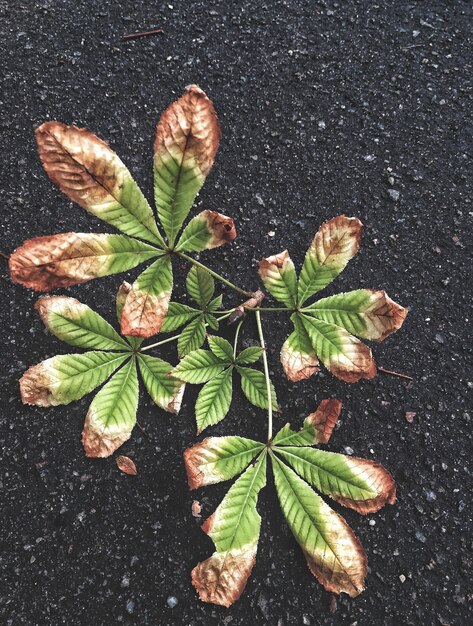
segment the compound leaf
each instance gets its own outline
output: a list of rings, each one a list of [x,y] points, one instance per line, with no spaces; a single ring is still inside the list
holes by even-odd
[[[195,408],[197,427],[197,434],[200,434],[204,429],[221,421],[227,414],[231,403],[232,395],[232,368],[228,368],[217,375],[204,385],[199,394],[196,403]]]
[[[237,366],[236,368],[241,377],[241,383],[242,389],[245,395],[250,402],[257,407],[265,409],[268,408],[268,401],[266,384],[266,380],[264,374],[257,370],[250,368]],[[271,382],[271,398],[273,410],[279,411],[275,390],[273,385]]]
[[[299,431],[293,431],[288,423],[277,433],[273,440],[273,445],[282,446],[309,446],[322,443],[323,444],[328,443],[335,425],[341,412],[342,402],[336,399],[324,399],[320,403],[316,411],[310,414],[305,418],[303,426]]]
[[[231,364],[234,358],[233,355],[233,348],[231,344],[225,339],[221,337],[213,336],[209,335],[207,338],[210,349],[220,360]]]
[[[407,310],[389,298],[385,292],[366,289],[362,289],[340,294],[319,300],[310,306],[310,314],[328,323],[342,327],[350,333],[361,338],[378,341],[382,341],[392,333],[398,330],[402,325],[407,314]]]
[[[197,266],[193,266],[188,273],[186,280],[187,291],[196,302],[203,308],[207,307],[214,293],[215,285],[213,277],[205,270]]]
[[[227,363],[222,361],[210,351],[198,349],[184,357],[173,371],[173,375],[180,380],[193,384],[200,384],[208,381],[228,367]]]
[[[216,211],[204,210],[192,219],[184,229],[176,246],[176,251],[191,252],[196,252],[219,247],[231,241],[236,238],[236,230],[232,219]]]
[[[52,357],[30,368],[25,372],[20,380],[20,389],[23,403],[47,407],[63,404],[67,404],[82,397],[104,382],[130,355],[126,354],[94,351],[81,354],[69,354]]]
[[[292,382],[296,382],[306,379],[319,370],[318,364],[318,360],[310,339],[299,316],[295,313],[290,316],[294,326],[294,330],[289,336],[281,348],[280,359],[284,371],[288,379]]]
[[[193,202],[212,166],[220,138],[220,130],[214,107],[204,92],[197,85],[190,85],[182,97],[170,105],[162,115],[158,124],[154,146],[154,179],[155,199],[159,217],[169,240],[170,246],[174,244],[177,235],[192,206]]]
[[[294,265],[287,250],[280,253],[261,260],[259,264],[259,274],[265,286],[275,299],[285,304],[289,307],[294,307],[297,303],[297,277]]]
[[[175,302],[170,302],[166,316],[166,317],[161,328],[161,332],[173,332],[188,322],[192,321],[197,316],[201,314],[200,311],[189,306]]]
[[[246,438],[234,436],[209,437],[189,448],[184,453],[184,460],[190,489],[194,489],[228,480],[241,473],[264,447],[262,443]]]
[[[172,291],[173,281],[171,260],[169,255],[164,255],[157,260],[144,271],[138,277],[132,285],[123,308],[121,318],[121,334],[145,338],[155,335],[161,328],[167,312]]]
[[[113,328],[107,321],[89,307],[74,298],[62,296],[47,296],[39,299],[35,305],[45,325],[51,333],[60,339],[70,344],[78,347],[99,350],[129,350],[130,346]]]
[[[367,571],[367,560],[363,548],[353,532],[342,518],[336,513],[290,468],[272,455],[274,478],[280,504],[292,533],[304,552],[310,571],[328,591],[338,594],[344,592],[354,598],[364,590],[364,581]]]
[[[179,337],[177,345],[179,358],[183,357],[202,346],[205,340],[206,334],[205,324],[201,315],[199,317],[190,322],[182,331]]]
[[[201,600],[228,607],[239,598],[244,589],[255,562],[261,522],[261,518],[256,509],[257,500],[260,490],[266,485],[266,454],[261,454],[255,464],[249,467],[230,489],[214,514],[207,519],[202,528],[213,540],[216,550],[210,558],[198,564],[192,571],[192,580]]]
[[[356,382],[363,378],[372,378],[376,376],[376,366],[369,348],[342,328],[325,322],[316,318],[305,315],[300,316],[316,354],[330,372],[340,379],[350,383]]]
[[[179,412],[181,405],[185,384],[171,375],[170,375],[173,368],[170,364],[163,360],[158,358],[143,354],[138,354],[138,362],[141,375],[146,388],[150,396],[156,405],[169,412],[175,414]]]
[[[387,503],[394,504],[396,500],[396,486],[390,473],[377,463],[371,460],[353,457],[348,457],[344,455],[306,447],[287,447],[276,450],[284,459],[303,479],[316,488],[322,493],[329,496],[337,502],[362,514],[375,513]]]
[[[252,346],[243,350],[237,355],[236,362],[240,365],[248,365],[257,362],[260,358],[262,354],[263,350],[258,346]]]
[[[306,254],[302,269],[300,274],[298,288],[298,301],[299,307],[310,297],[324,288],[337,276],[343,271],[350,259],[354,257],[359,249],[362,227],[362,223],[356,218],[349,218],[344,215],[340,215],[324,223],[316,234]]]
[[[160,254],[159,250],[149,245],[124,235],[85,233],[66,233],[39,237],[27,241],[13,252],[9,262],[11,275],[13,280],[37,291],[49,291],[54,289],[83,283],[96,278],[126,271]]]
[[[126,167],[106,143],[87,130],[53,121],[42,124],[36,131],[36,138],[40,157],[43,165],[51,180],[72,200],[97,217],[111,224],[128,235],[140,238],[159,245],[164,245],[163,239],[157,228],[153,213],[148,203]]]
[[[129,438],[136,422],[139,388],[135,360],[131,358],[128,363],[117,372],[95,396],[88,410],[82,434],[82,441],[87,457],[108,457]]]

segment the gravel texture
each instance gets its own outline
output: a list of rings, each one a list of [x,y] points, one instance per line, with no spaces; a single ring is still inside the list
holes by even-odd
[[[45,332],[32,306],[38,296],[11,282],[2,264],[1,473],[1,558],[0,621],[7,626],[217,624],[320,625],[466,625],[472,598],[471,443],[471,293],[471,147],[471,10],[468,2],[362,1],[188,2],[87,2],[83,0],[3,0],[0,43],[3,84],[1,99],[2,161],[1,251],[7,254],[28,237],[72,230],[105,232],[109,229],[62,196],[45,177],[36,154],[32,129],[48,118],[86,126],[111,143],[152,198],[151,152],[155,124],[162,110],[192,81],[201,85],[213,100],[221,118],[223,137],[216,164],[199,197],[198,207],[221,210],[235,218],[239,237],[231,247],[201,256],[214,268],[247,288],[257,288],[257,259],[287,248],[298,265],[319,223],[339,213],[358,216],[366,225],[361,252],[327,293],[362,287],[382,288],[411,310],[403,329],[374,350],[380,365],[415,376],[413,383],[385,376],[350,387],[325,374],[294,386],[283,378],[277,354],[290,326],[283,314],[265,318],[271,368],[285,414],[276,418],[277,427],[290,420],[297,425],[324,396],[342,398],[345,410],[328,448],[378,460],[391,470],[398,483],[398,504],[366,518],[349,511],[345,515],[367,550],[370,568],[366,591],[356,599],[330,597],[313,579],[281,516],[271,480],[260,498],[262,529],[257,563],[241,601],[228,610],[200,603],[191,585],[189,570],[213,550],[191,511],[193,498],[200,500],[203,517],[211,513],[228,487],[221,484],[190,495],[180,453],[196,440],[193,410],[196,388],[189,389],[178,418],[159,411],[142,393],[138,427],[120,452],[134,458],[140,473],[136,477],[121,475],[113,460],[86,460],[80,444],[80,431],[90,399],[48,410],[22,406],[16,382],[26,367],[68,348]],[[228,417],[211,433],[265,436],[265,414],[252,408],[237,394]],[[122,277],[111,277],[66,290],[113,320],[113,297]],[[122,34],[162,26],[162,36],[122,43]],[[248,322],[242,342],[255,340],[255,330]],[[237,302],[232,294],[224,291],[226,304]],[[160,353],[175,361],[173,347]]]

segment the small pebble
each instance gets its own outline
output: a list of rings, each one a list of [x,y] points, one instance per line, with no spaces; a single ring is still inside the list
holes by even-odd
[[[176,597],[174,596],[169,596],[166,601],[168,607],[172,609],[173,608],[178,604],[178,601]]]
[[[324,121],[319,121],[318,124],[319,129],[325,129],[326,127],[326,125]]]
[[[347,446],[345,446],[344,449],[346,454],[349,455],[353,455],[354,451],[351,447]]]
[[[402,573],[399,577],[400,582],[403,583],[405,582],[406,578]]]
[[[135,609],[135,602],[132,600],[128,600],[126,605],[126,609],[129,614],[133,614]]]
[[[390,198],[392,201],[396,202],[398,201],[400,196],[400,192],[398,190],[392,189],[388,189],[388,194]]]
[[[416,531],[415,536],[418,541],[422,543],[426,543],[427,539],[425,535],[419,531]]]

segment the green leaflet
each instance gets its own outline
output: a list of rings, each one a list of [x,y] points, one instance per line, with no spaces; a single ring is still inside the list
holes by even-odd
[[[20,381],[20,386],[23,402],[43,406],[53,406],[61,404],[67,404],[84,396],[101,384],[130,356],[126,353],[115,353],[92,351],[81,354],[69,354],[56,356],[42,362],[26,371]]]
[[[128,363],[117,372],[95,396],[88,410],[83,433],[83,443],[87,456],[108,456],[125,441],[129,438],[136,421],[136,415],[138,404],[138,382],[135,359],[131,359]]]
[[[297,303],[297,277],[294,265],[290,258],[287,249],[281,253],[262,260],[259,266],[259,273],[265,286],[275,299],[285,304],[289,307],[294,307]]]
[[[227,414],[231,403],[232,395],[232,368],[228,368],[217,375],[204,385],[198,396],[195,407],[198,434],[202,432],[204,429],[221,421]]]
[[[282,511],[295,538],[304,552],[310,569],[327,590],[339,593],[343,591],[352,596],[358,595],[364,589],[364,578],[366,574],[366,557],[361,546],[353,533],[344,520],[333,511],[293,470],[276,458],[273,453],[272,462],[275,484]]]
[[[188,322],[192,321],[196,316],[200,315],[200,311],[189,306],[175,302],[170,302],[165,320],[161,328],[161,332],[173,332]]]
[[[126,301],[126,299],[131,289],[131,285],[127,282],[123,281],[118,290],[116,296],[116,312],[118,323],[121,324],[121,317],[122,311]],[[129,336],[125,336],[126,340],[134,349],[138,349],[141,345],[144,340],[138,337]]]
[[[231,344],[225,339],[221,337],[213,336],[209,335],[207,338],[210,349],[219,359],[229,364],[233,362],[234,358],[233,353],[233,348]]]
[[[208,220],[201,215],[197,215],[189,222],[183,231],[176,246],[176,251],[193,252],[198,252],[207,249],[213,237],[213,232],[209,229]]]
[[[44,323],[50,332],[60,339],[74,346],[98,350],[130,350],[130,346],[113,328],[107,321],[89,307],[75,299],[61,296],[43,297],[35,305],[39,312]]]
[[[253,346],[247,348],[243,350],[238,354],[236,359],[236,363],[240,365],[248,365],[257,362],[260,358],[262,354],[262,349],[258,346]]]
[[[220,295],[212,299],[209,303],[207,307],[207,310],[211,312],[215,312],[216,311],[222,307],[223,297],[221,293]]]
[[[206,333],[205,324],[201,315],[193,320],[182,330],[178,340],[178,353],[180,358],[201,347],[205,341]]]
[[[282,446],[310,446],[316,443],[316,432],[315,428],[308,419],[306,419],[302,428],[298,431],[294,431],[289,424],[285,424],[273,439],[273,445]]]
[[[218,319],[213,315],[205,312],[204,317],[204,321],[212,330],[217,331],[219,328],[219,324]]]
[[[228,365],[216,357],[212,352],[200,349],[198,349],[185,356],[173,371],[173,375],[180,380],[193,384],[197,384],[206,382],[224,370]]]
[[[262,453],[258,458],[255,464],[249,467],[232,486],[215,512],[213,522],[208,534],[212,539],[218,552],[238,550],[248,545],[254,545],[258,542],[261,518],[256,509],[257,500],[259,493],[266,483],[266,454]]]
[[[175,414],[179,411],[183,389],[183,383],[169,374],[173,369],[170,364],[163,360],[158,358],[143,354],[138,354],[138,358],[139,368],[146,388],[153,401],[160,407],[167,411]]]
[[[237,366],[236,369],[241,377],[241,381],[242,389],[245,395],[252,404],[260,408],[268,408],[268,402],[265,375],[261,372],[250,368]],[[275,411],[279,411],[275,390],[273,384],[271,383],[272,406]]]
[[[193,266],[188,273],[186,280],[186,285],[188,292],[191,296],[202,308],[206,308],[210,301],[213,295],[215,287],[214,280],[212,276],[208,272],[197,266]]]
[[[184,457],[190,488],[195,489],[205,485],[213,484],[228,480],[241,473],[264,447],[262,443],[242,437],[232,436],[225,437],[208,437],[202,443],[198,443],[184,452]]]

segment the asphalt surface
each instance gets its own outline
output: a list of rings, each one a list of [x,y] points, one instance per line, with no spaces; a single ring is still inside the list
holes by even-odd
[[[48,410],[22,406],[17,381],[26,367],[68,348],[45,332],[32,306],[38,296],[11,282],[2,264],[1,463],[1,557],[0,622],[8,626],[141,624],[404,625],[463,625],[471,622],[472,593],[471,444],[471,234],[471,10],[467,2],[364,1],[188,2],[173,0],[163,3],[3,0],[0,43],[3,86],[0,104],[2,151],[1,251],[7,255],[27,237],[74,230],[105,232],[111,229],[72,204],[53,187],[42,170],[34,145],[33,129],[47,118],[86,126],[111,143],[152,199],[152,144],[158,115],[189,83],[197,82],[214,99],[224,134],[216,164],[199,197],[198,207],[219,210],[235,218],[239,236],[232,246],[201,256],[215,269],[249,289],[258,287],[257,259],[287,248],[298,265],[319,223],[339,213],[358,216],[366,225],[360,254],[326,293],[362,287],[382,288],[411,311],[402,330],[374,349],[379,365],[416,377],[412,383],[388,376],[350,386],[324,374],[294,386],[286,381],[278,364],[278,351],[290,328],[285,315],[265,317],[271,369],[284,413],[276,418],[277,427],[289,420],[298,425],[322,397],[339,397],[344,403],[342,419],[327,449],[376,459],[390,469],[398,484],[398,503],[364,519],[352,511],[344,514],[366,548],[370,569],[365,593],[353,600],[343,595],[335,601],[315,581],[282,518],[271,480],[260,498],[262,529],[257,562],[242,599],[228,610],[200,603],[190,582],[190,569],[213,550],[190,510],[193,498],[200,500],[204,517],[213,511],[228,487],[224,484],[189,494],[180,452],[196,441],[193,407],[197,389],[189,389],[178,418],[161,412],[142,394],[138,427],[121,451],[136,460],[138,477],[122,476],[112,460],[86,460],[79,438],[89,399]],[[237,392],[229,416],[210,433],[265,437],[265,413],[251,408]],[[115,295],[121,275],[63,291],[91,305],[112,321]],[[161,26],[163,35],[125,43],[122,34]],[[250,322],[243,332],[243,342],[255,341],[255,331]],[[159,354],[176,362],[173,347]],[[238,301],[224,290],[226,304]]]

